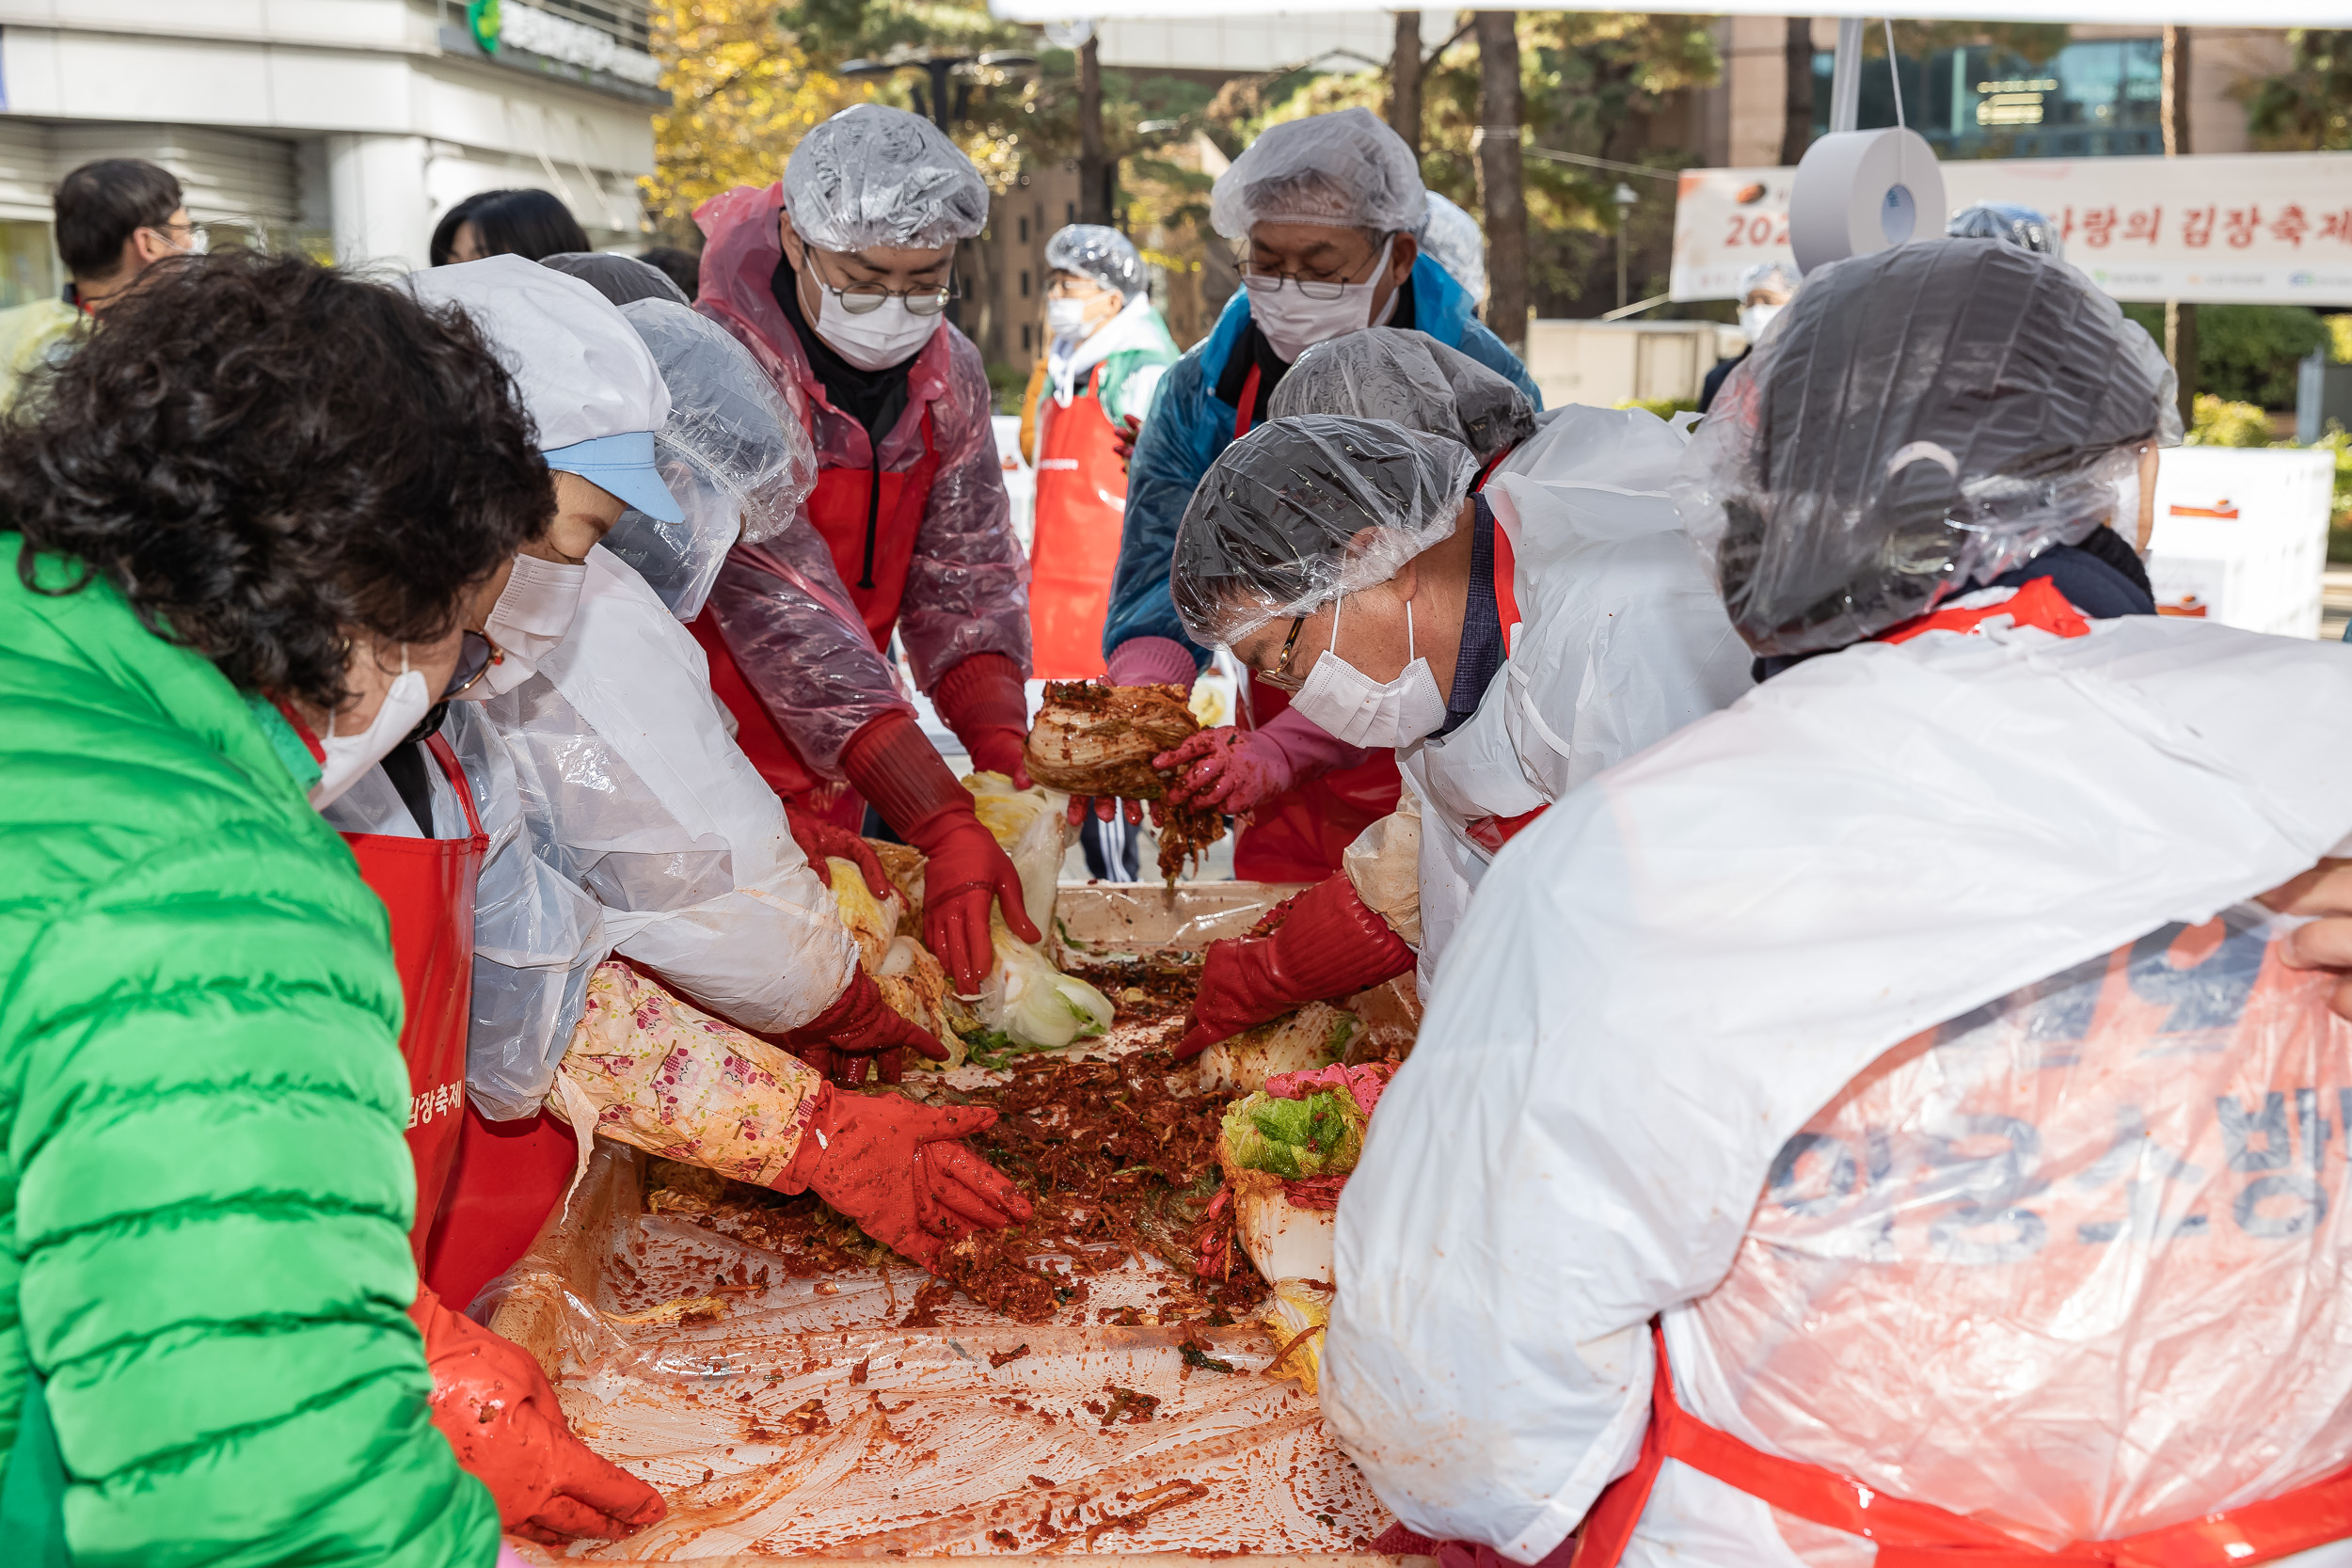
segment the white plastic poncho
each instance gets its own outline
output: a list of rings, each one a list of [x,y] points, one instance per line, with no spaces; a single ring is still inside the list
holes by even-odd
[[[1216,179],[1211,192],[1211,221],[1218,235],[1243,241],[1258,222],[1365,229],[1382,233],[1419,230],[1427,209],[1418,159],[1397,133],[1365,108],[1357,107],[1269,125]]]
[[[787,160],[783,182],[785,207],[803,241],[820,250],[848,253],[874,246],[927,249],[944,247],[979,233],[988,219],[988,188],[968,157],[927,119],[886,105],[861,103],[840,111],[804,135]]]
[[[1483,818],[1507,820],[1548,806],[1596,774],[1740,697],[1751,686],[1751,655],[1732,627],[1665,487],[1684,449],[1682,434],[1643,410],[1607,410],[1571,405],[1557,411],[1538,438],[1549,460],[1518,473],[1517,452],[1484,492],[1513,548],[1520,627],[1509,639],[1508,656],[1469,722],[1399,753],[1400,767],[1422,803],[1419,977],[1425,990],[1437,987],[1440,962],[1494,855],[1470,835]]]
[[[2065,1027],[2026,1048],[1963,1016],[1992,1002],[2057,1022],[2012,994],[2178,922],[2197,924],[2303,870],[2352,832],[2352,730],[2311,719],[2352,702],[2352,661],[2334,646],[2137,616],[2064,641],[2032,629],[1867,645],[1806,663],[1570,794],[1503,850],[1450,956],[1417,1050],[1384,1100],[1338,1213],[1338,1283],[1322,1399],[1342,1443],[1414,1530],[1486,1541],[1523,1562],[1555,1548],[1641,1441],[1650,1396],[1649,1319],[1661,1311],[1685,1406],[1753,1443],[1859,1473],[1898,1497],[1994,1513],[2014,1530],[2131,1530],[2274,1492],[2352,1457],[2352,1356],[2342,1323],[2342,1140],[2323,1142],[2347,1041],[2340,1025],[2215,1062],[2204,991],[2178,970],[2243,974],[2248,959],[2185,943],[2139,984],[2108,984],[2115,1005],[2142,1004],[2144,1051],[2128,1074],[2066,1076]],[[1799,1558],[1762,1508],[1670,1462],[1628,1562],[1787,1565]],[[1879,1071],[1941,1071],[1893,1104],[1839,1095],[1884,1053],[1949,1020],[1962,1052]],[[1919,1497],[1971,1473],[1972,1490]]]
[[[837,998],[856,968],[856,950],[828,895],[789,835],[782,804],[730,736],[699,645],[637,575],[600,546],[591,551],[579,610],[565,639],[524,685],[478,705],[510,756],[534,855],[597,903],[609,948],[657,972],[695,1003],[750,1030],[775,1034],[803,1024]],[[479,1026],[469,1046],[469,1084],[483,1104],[536,1108],[578,1019],[543,1006],[529,1018],[552,1022],[556,1034],[507,1037]]]

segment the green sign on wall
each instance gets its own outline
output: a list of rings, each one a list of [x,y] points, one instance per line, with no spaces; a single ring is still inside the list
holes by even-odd
[[[501,0],[469,0],[466,12],[468,27],[476,43],[486,53],[496,54],[500,48],[501,28]]]

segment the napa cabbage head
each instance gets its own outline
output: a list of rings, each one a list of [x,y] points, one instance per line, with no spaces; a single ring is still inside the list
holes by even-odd
[[[1245,1097],[1227,1110],[1222,1126],[1223,1140],[1235,1166],[1263,1171],[1288,1179],[1351,1174],[1357,1164],[1368,1120],[1348,1094],[1325,1088],[1299,1100],[1277,1099],[1262,1092]]]

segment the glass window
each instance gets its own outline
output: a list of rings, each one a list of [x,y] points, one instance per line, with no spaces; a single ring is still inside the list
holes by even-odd
[[[1944,159],[2160,154],[2161,39],[2076,40],[2041,63],[1980,44],[1897,58],[1906,122],[1922,135]],[[1860,81],[1858,125],[1867,130],[1895,125],[1893,87],[1883,58],[1865,61]],[[1815,57],[1815,134],[1826,133],[1834,55],[1820,51]]]

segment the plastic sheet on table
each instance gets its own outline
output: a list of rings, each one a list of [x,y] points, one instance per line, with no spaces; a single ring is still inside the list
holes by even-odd
[[[568,1212],[491,1291],[492,1325],[538,1355],[582,1439],[663,1492],[670,1516],[631,1540],[574,1551],[595,1560],[669,1560],[728,1555],[930,1556],[1173,1551],[1240,1553],[1363,1552],[1393,1519],[1329,1438],[1315,1401],[1293,1384],[1262,1377],[1276,1347],[1256,1326],[1188,1329],[1149,1322],[1168,1275],[1154,1262],[1091,1276],[1089,1295],[1059,1323],[1019,1324],[959,1297],[935,1309],[936,1324],[906,1328],[926,1275],[913,1267],[789,1279],[782,1256],[641,1205],[641,1153],[605,1141]],[[1129,1306],[1143,1322],[1124,1325],[1086,1321]]]

